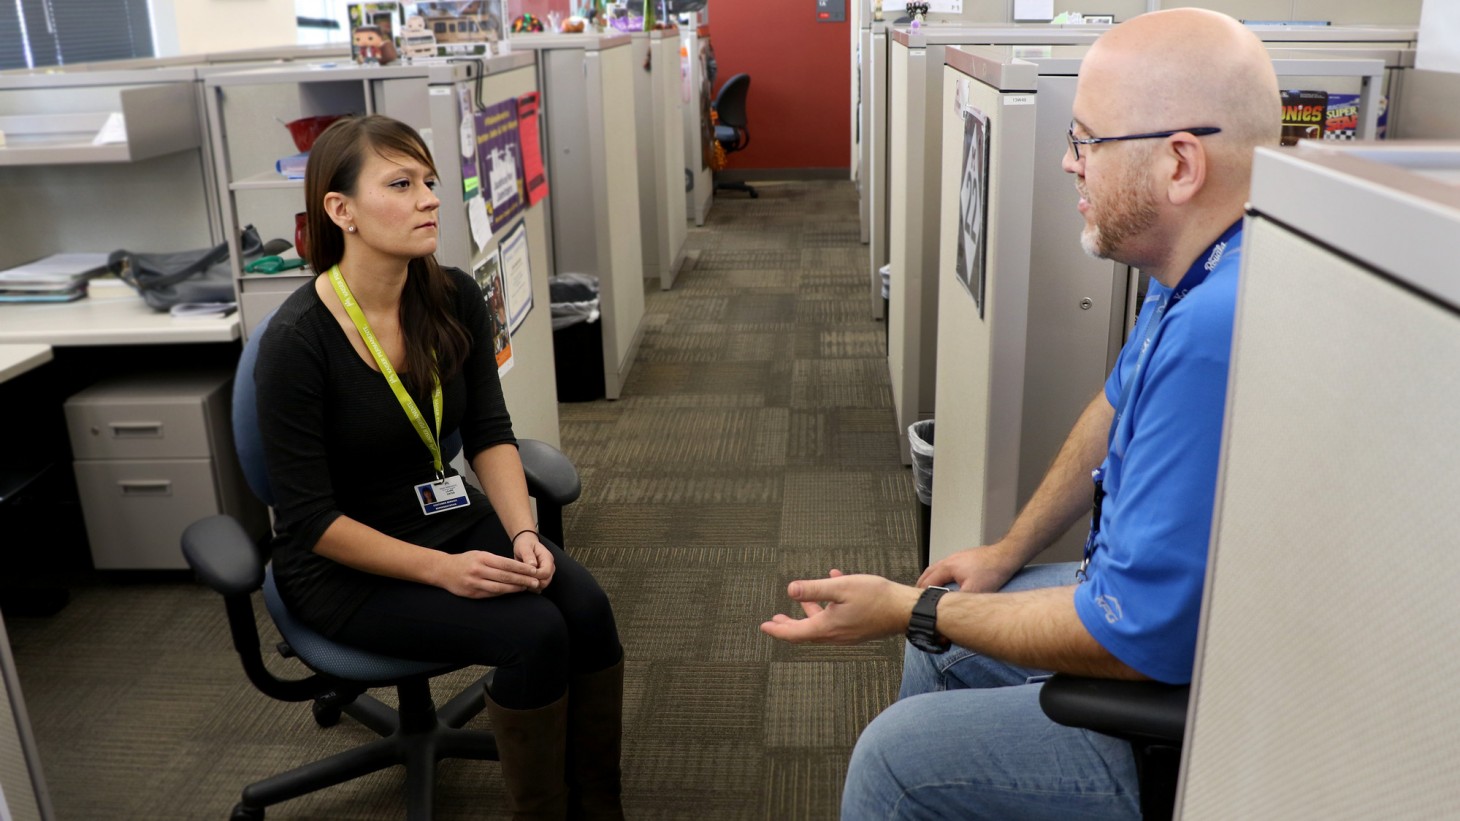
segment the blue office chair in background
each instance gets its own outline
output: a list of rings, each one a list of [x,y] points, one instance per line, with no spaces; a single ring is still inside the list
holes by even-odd
[[[380,739],[245,787],[231,821],[262,821],[266,807],[399,764],[406,767],[408,821],[427,821],[432,815],[436,762],[444,758],[498,760],[497,746],[492,732],[462,729],[464,724],[485,708],[484,689],[491,683],[490,671],[438,710],[431,699],[429,679],[461,669],[465,665],[401,660],[349,647],[325,638],[294,618],[279,596],[265,550],[232,517],[217,515],[195,522],[182,535],[182,548],[188,563],[202,581],[223,596],[233,641],[249,680],[266,695],[287,702],[313,701],[313,714],[320,727],[333,726],[344,712],[380,735]],[[562,546],[562,508],[579,498],[582,486],[575,467],[558,449],[537,440],[518,440],[529,492],[536,499],[541,535]],[[264,503],[273,504],[258,425],[253,374],[259,343],[272,313],[255,328],[237,366],[233,389],[233,429],[236,449],[250,488]],[[281,679],[266,669],[251,596],[261,589],[270,616],[284,640],[278,647],[281,656],[298,658],[313,674],[299,679]],[[373,687],[395,687],[400,698],[398,712],[364,693]],[[460,432],[453,432],[442,444],[452,458],[461,450]]]
[[[750,74],[740,73],[731,77],[722,87],[712,106],[717,116],[717,122],[714,128],[716,140],[728,154],[744,150],[750,143],[746,107],[746,101],[751,80]],[[753,198],[758,198],[758,192],[746,182],[716,182],[715,190],[727,189],[747,192]]]

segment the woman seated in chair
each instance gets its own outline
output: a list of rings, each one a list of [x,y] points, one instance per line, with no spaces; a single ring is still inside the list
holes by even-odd
[[[430,154],[414,128],[374,115],[337,121],[313,145],[306,172],[309,263],[322,275],[290,296],[264,332],[255,373],[260,424],[277,514],[273,559],[278,589],[290,610],[325,637],[401,659],[496,666],[486,698],[514,816],[621,818],[619,767],[623,654],[608,598],[588,571],[535,531],[523,470],[499,381],[486,305],[472,276],[438,266],[438,181]],[[485,494],[464,482],[441,451],[442,434],[457,430]]]

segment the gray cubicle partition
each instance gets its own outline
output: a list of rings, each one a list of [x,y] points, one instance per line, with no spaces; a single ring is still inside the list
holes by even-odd
[[[959,549],[988,542],[1006,529],[1015,514],[1028,312],[1034,154],[1027,150],[1036,130],[1035,67],[1012,56],[1008,48],[970,47],[947,50],[943,93],[934,106],[941,114],[941,162],[961,175],[960,184],[944,186],[941,195],[938,347],[958,354],[938,358],[937,427],[931,537],[933,560]],[[977,127],[981,115],[987,129]]]
[[[293,237],[294,214],[304,209],[302,180],[287,180],[274,170],[274,161],[296,150],[280,121],[303,116],[349,112],[386,114],[415,127],[431,147],[440,180],[439,241],[437,260],[472,273],[499,251],[503,240],[524,225],[533,306],[512,336],[512,368],[503,375],[503,389],[518,435],[558,444],[559,432],[548,287],[551,231],[545,203],[560,195],[559,180],[550,174],[551,197],[532,206],[480,242],[472,238],[462,176],[463,98],[475,109],[477,99],[487,107],[539,89],[535,55],[529,51],[518,51],[483,61],[391,66],[293,66],[211,73],[204,79],[227,237],[235,247],[243,225],[253,223],[264,237]],[[278,274],[244,273],[235,265],[245,333],[315,274],[307,270]]]
[[[600,277],[605,388],[607,399],[620,397],[641,338],[644,303],[644,260],[641,244],[637,144],[633,99],[634,69],[629,34],[533,34],[513,38],[512,49],[537,53],[539,85],[543,92],[545,156],[551,193],[547,201],[551,214],[554,273],[584,273]]]
[[[683,105],[683,149],[686,169],[689,173],[690,190],[685,193],[687,215],[698,226],[703,226],[713,200],[714,187],[713,174],[709,164],[711,141],[710,105],[712,100],[712,91],[707,74],[708,51],[710,46],[708,27],[698,26],[698,13],[684,14],[685,22],[680,31],[682,70],[681,98]]]
[[[43,776],[41,760],[30,723],[3,618],[0,618],[0,818],[16,821],[53,821],[55,814]]]
[[[897,27],[891,31],[890,80],[888,86],[890,147],[888,167],[889,256],[893,273],[889,288],[888,359],[903,462],[911,461],[905,432],[910,423],[933,416],[937,334],[939,191],[944,172],[940,150],[945,53],[951,46],[980,43],[989,37],[987,28],[926,27],[916,32]],[[1075,246],[1072,259],[1060,259],[1058,269],[1066,274],[1057,284],[1062,288],[1086,288],[1070,282],[1076,272],[1089,266]],[[1016,47],[1010,56],[1025,54],[1082,54],[1085,46],[1041,46]],[[1063,136],[1063,128],[1042,115],[1028,145]],[[1036,166],[1036,186],[1058,167]],[[1093,41],[1094,34],[1083,32],[1063,39]],[[1091,322],[1088,309],[1075,318],[1077,322]],[[1108,293],[1099,293],[1100,303],[1108,309]],[[1047,163],[1046,153],[1038,153],[1038,163]]]
[[[1460,451],[1455,408],[1460,399],[1460,290],[1453,250],[1460,223],[1460,143],[1306,145],[1295,151],[1259,150],[1246,232],[1216,507],[1177,809],[1183,819],[1428,819],[1453,817],[1460,800],[1454,764],[1460,754],[1460,714],[1452,702],[1459,667],[1449,641],[1460,618],[1460,573],[1454,560],[1460,521],[1454,514]]]
[[[645,279],[657,279],[662,290],[670,289],[683,262],[687,235],[685,185],[685,169],[680,44],[678,32],[664,31],[633,33],[634,97],[637,143],[641,235]]]

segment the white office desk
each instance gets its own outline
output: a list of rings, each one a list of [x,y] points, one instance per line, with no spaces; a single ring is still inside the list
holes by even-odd
[[[56,346],[171,344],[225,342],[240,338],[240,322],[237,312],[223,318],[207,318],[177,319],[164,312],[154,311],[137,295],[128,291],[113,293],[111,287],[75,302],[54,304],[0,304],[0,344],[27,343]]]
[[[0,344],[0,384],[52,360],[54,356],[51,346],[40,344]]]

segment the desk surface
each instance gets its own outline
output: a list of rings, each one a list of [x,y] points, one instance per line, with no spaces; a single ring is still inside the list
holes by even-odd
[[[159,344],[210,342],[227,342],[240,337],[240,322],[237,312],[223,318],[175,318],[164,312],[153,311],[134,293],[95,288],[92,295],[71,303],[49,304],[0,304],[0,343],[26,343],[60,346]]]
[[[0,383],[4,382],[52,360],[54,356],[51,346],[40,344],[0,344]]]

